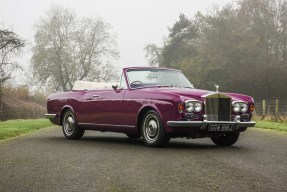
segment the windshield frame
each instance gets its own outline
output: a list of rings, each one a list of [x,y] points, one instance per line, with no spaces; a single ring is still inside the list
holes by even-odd
[[[170,87],[185,88],[194,89],[194,87],[193,85],[180,70],[166,68],[148,67],[146,68],[127,68],[123,71],[125,71],[126,81],[128,88],[132,90],[139,89],[148,88],[165,87]],[[133,71],[153,71],[151,70],[166,71],[174,71],[180,73],[185,80],[190,84],[190,87],[184,87],[168,85],[157,85],[151,86],[153,85],[147,86],[136,87],[134,88],[130,86],[130,81],[128,76],[128,72]]]

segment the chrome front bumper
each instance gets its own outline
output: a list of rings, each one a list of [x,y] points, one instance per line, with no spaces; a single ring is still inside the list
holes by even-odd
[[[240,121],[240,116],[236,116],[234,120],[235,121],[208,121],[206,117],[205,115],[203,121],[168,121],[167,124],[168,127],[177,128],[196,128],[200,127],[201,131],[202,130],[206,129],[208,125],[213,124],[224,124],[235,125],[235,130],[239,129],[240,128],[254,127],[256,123],[255,121],[243,122]]]

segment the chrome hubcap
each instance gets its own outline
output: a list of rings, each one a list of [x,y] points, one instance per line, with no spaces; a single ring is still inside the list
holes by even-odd
[[[155,120],[150,120],[147,126],[148,128],[147,127],[148,131],[148,135],[152,137],[153,137],[157,134],[157,130],[158,130],[157,124]]]
[[[157,117],[153,114],[151,114],[147,116],[144,123],[144,135],[147,140],[147,141],[152,142],[153,142],[158,138],[159,130],[159,125]]]
[[[75,127],[75,121],[72,113],[68,113],[65,115],[64,122],[64,129],[65,133],[69,136],[72,135]]]

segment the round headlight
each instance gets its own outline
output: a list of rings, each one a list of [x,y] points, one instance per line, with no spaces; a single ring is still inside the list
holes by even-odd
[[[186,111],[188,112],[192,112],[193,110],[193,103],[191,102],[187,102],[185,106]]]
[[[194,109],[196,112],[200,112],[202,109],[202,104],[198,102],[197,101],[194,105]]]
[[[233,111],[235,112],[239,112],[241,108],[239,103],[234,103],[233,106]]]
[[[245,113],[245,111],[246,113],[248,109],[248,105],[245,103],[241,103],[241,112]]]

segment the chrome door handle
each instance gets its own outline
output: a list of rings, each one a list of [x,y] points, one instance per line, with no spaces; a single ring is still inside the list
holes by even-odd
[[[99,97],[99,95],[92,95],[91,97],[86,99],[87,100],[94,100],[94,99]]]

